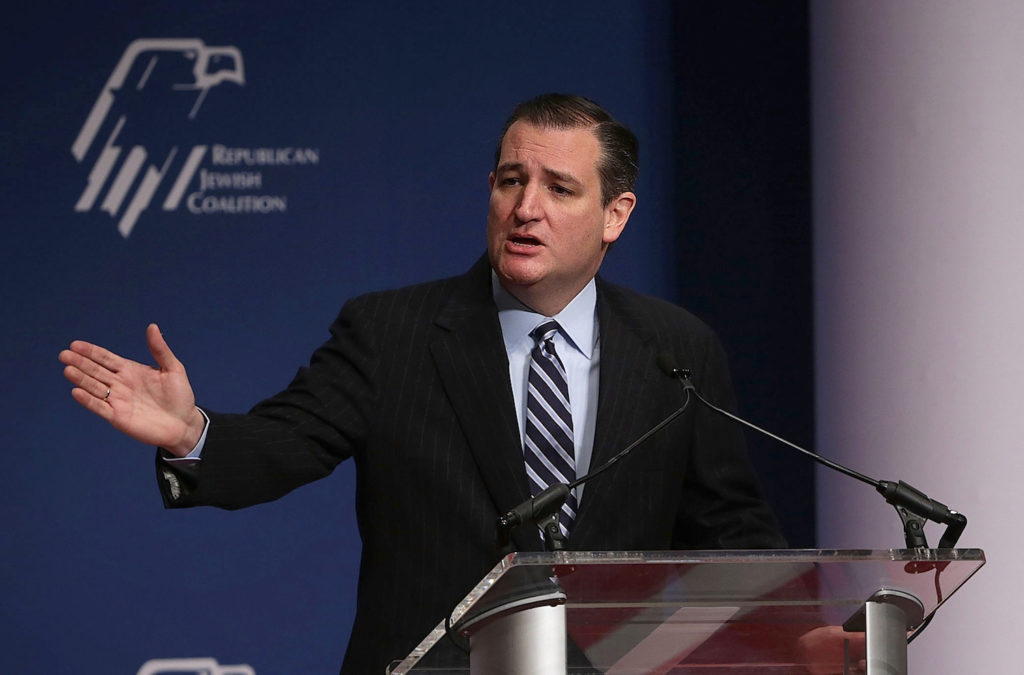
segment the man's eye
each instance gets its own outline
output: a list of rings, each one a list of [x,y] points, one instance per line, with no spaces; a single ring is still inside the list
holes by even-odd
[[[550,190],[559,195],[571,195],[572,191],[560,185],[552,184],[549,188]]]
[[[503,186],[514,186],[520,184],[520,179],[517,177],[504,177],[499,183]]]

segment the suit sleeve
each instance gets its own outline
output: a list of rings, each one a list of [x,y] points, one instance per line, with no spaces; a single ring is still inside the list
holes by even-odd
[[[157,478],[166,507],[205,505],[234,509],[277,499],[295,488],[328,475],[337,464],[363,449],[376,396],[373,379],[378,359],[373,345],[379,344],[371,333],[372,321],[366,319],[365,301],[348,302],[331,328],[331,338],[313,354],[309,366],[300,369],[290,385],[279,394],[259,403],[245,416],[207,412],[211,421],[200,462],[170,464],[157,457]]]

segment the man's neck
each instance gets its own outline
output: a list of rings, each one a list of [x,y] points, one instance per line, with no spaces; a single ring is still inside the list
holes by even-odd
[[[577,288],[567,289],[563,287],[556,293],[546,292],[542,289],[538,289],[536,285],[527,287],[510,285],[503,283],[499,276],[498,282],[506,291],[534,312],[549,317],[554,316],[560,312],[586,287],[586,283]]]
[[[564,338],[589,360],[592,355],[597,334],[596,315],[596,306],[597,294],[595,281],[591,280],[561,311],[549,316],[559,322]],[[496,274],[492,272],[491,285],[506,348],[510,354],[522,348],[525,340],[527,353],[533,345],[533,339],[528,335],[539,323],[544,316],[524,304],[504,288],[499,282]]]

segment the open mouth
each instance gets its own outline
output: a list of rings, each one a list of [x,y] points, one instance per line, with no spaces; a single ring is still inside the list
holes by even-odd
[[[527,247],[535,247],[540,245],[540,241],[533,237],[520,235],[513,235],[509,237],[509,242],[516,246]]]

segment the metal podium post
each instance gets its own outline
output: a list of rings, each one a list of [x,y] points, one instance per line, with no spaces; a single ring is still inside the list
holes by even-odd
[[[504,615],[489,622],[477,630],[470,639],[470,675],[566,675],[566,609],[563,605],[536,607]]]
[[[907,633],[920,625],[924,617],[924,607],[918,598],[906,592],[889,589],[884,589],[872,594],[860,612],[843,625],[847,631],[865,631],[866,675],[908,675],[907,643]]]

